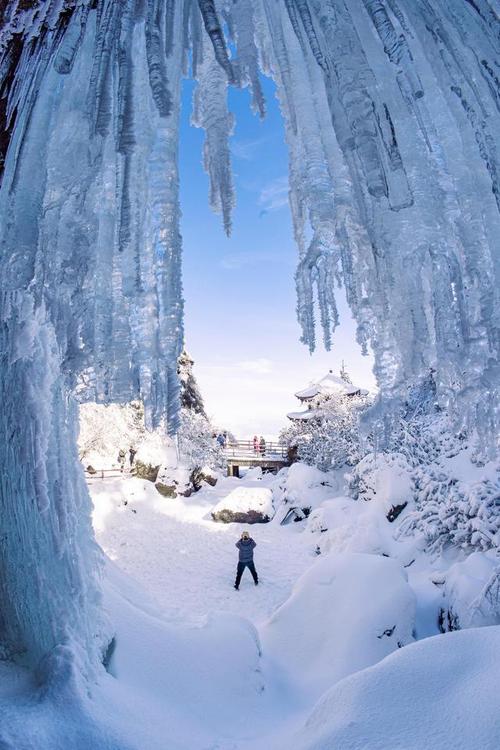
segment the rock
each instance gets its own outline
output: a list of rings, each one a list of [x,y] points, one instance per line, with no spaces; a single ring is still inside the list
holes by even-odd
[[[250,510],[245,512],[239,511],[232,511],[228,509],[224,509],[216,512],[212,512],[213,521],[225,523],[243,523],[247,524],[262,523],[266,523],[270,521],[270,517],[258,511]]]
[[[304,520],[308,518],[310,514],[311,508],[309,507],[299,508],[301,507],[291,507],[288,511],[280,523],[280,525],[287,525],[292,522],[299,522]]]
[[[178,494],[176,485],[167,485],[161,482],[156,482],[155,487],[160,494],[165,497],[172,498],[176,498]]]
[[[211,470],[206,467],[201,468],[197,467],[191,472],[190,480],[195,492],[202,488],[203,481],[211,486],[215,486],[217,483],[217,477]]]
[[[132,472],[136,477],[144,479],[152,482],[156,482],[158,475],[160,467],[159,465],[155,466],[151,464],[146,463],[136,459],[134,463],[132,468]]]
[[[225,523],[245,523],[249,524],[269,522],[274,515],[274,511],[272,491],[267,488],[261,488],[241,487],[232,491],[226,497],[221,499],[213,509],[211,514],[214,521]]]
[[[397,519],[402,512],[408,505],[407,501],[400,504],[391,506],[391,507],[386,516],[388,521],[392,523]]]

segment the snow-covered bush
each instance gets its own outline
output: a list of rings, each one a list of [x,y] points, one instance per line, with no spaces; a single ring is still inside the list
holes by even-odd
[[[412,477],[412,468],[402,453],[371,453],[361,460],[349,476],[348,481],[349,490],[354,498],[369,501],[376,500],[383,504],[387,519],[392,523],[411,501],[413,496]]]
[[[500,543],[500,487],[497,464],[479,459],[474,447],[475,438],[462,429],[456,430],[447,412],[436,405],[433,373],[422,382],[408,389],[408,397],[391,426],[391,431],[383,452],[368,455],[352,469],[349,479],[349,490],[354,497],[365,500],[372,500],[376,494],[382,493],[387,503],[389,520],[395,520],[399,512],[406,508],[398,528],[399,535],[419,534],[427,551],[437,554],[448,546],[458,547],[466,553],[497,548]]]
[[[465,559],[452,565],[443,577],[443,607],[441,611],[440,626],[443,631],[500,624],[500,560],[495,553],[491,550],[487,552],[474,552]],[[435,579],[436,584],[441,582]]]

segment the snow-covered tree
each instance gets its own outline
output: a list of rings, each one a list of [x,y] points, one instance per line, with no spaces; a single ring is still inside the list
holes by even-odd
[[[203,399],[197,382],[193,372],[194,361],[184,349],[179,359],[178,371],[181,389],[180,396],[181,404],[180,421],[178,433],[179,452],[181,461],[188,468],[191,473],[195,473],[206,467],[212,470],[221,471],[225,464],[222,448],[216,439],[217,433],[216,429],[212,424],[206,414]]]
[[[193,371],[194,361],[184,348],[178,360],[178,368],[177,370],[181,388],[180,396],[181,408],[185,409],[196,414],[206,417],[204,402],[197,382],[194,376]]]
[[[347,465],[352,466],[359,460],[366,445],[362,446],[360,434],[360,416],[370,401],[367,392],[353,385],[343,366],[340,379],[330,372],[326,377],[295,395],[303,402],[307,402],[308,407],[306,411],[288,414],[293,424],[281,432],[280,439],[298,459],[325,471]]]

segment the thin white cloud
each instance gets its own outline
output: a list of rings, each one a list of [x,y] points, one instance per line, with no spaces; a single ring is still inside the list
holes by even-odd
[[[259,203],[262,207],[261,215],[273,211],[281,209],[283,207],[288,205],[288,195],[289,185],[287,176],[281,176],[271,181],[261,189],[259,197]]]
[[[257,359],[241,361],[236,363],[235,367],[242,372],[257,374],[270,374],[274,369],[272,361],[266,358],[259,358]]]
[[[262,137],[254,140],[233,140],[231,144],[231,153],[237,158],[247,161],[251,161],[256,155],[259,149],[270,138],[266,137]]]

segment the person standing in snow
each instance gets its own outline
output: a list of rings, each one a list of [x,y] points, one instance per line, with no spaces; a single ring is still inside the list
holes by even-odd
[[[259,439],[257,435],[254,435],[253,440],[253,449],[255,454],[258,454],[259,452]]]
[[[137,451],[132,445],[129,449],[129,462],[131,467],[133,466],[135,458]]]
[[[220,447],[223,448],[224,448],[224,438],[222,434],[223,433],[219,433],[217,437],[217,441]]]
[[[263,436],[261,436],[260,439],[259,446],[261,455],[263,456],[265,455],[266,447],[266,442]]]
[[[241,538],[235,545],[239,551],[239,561],[238,561],[236,578],[234,588],[238,590],[244,570],[248,567],[253,578],[255,586],[258,586],[258,576],[253,559],[253,553],[256,543],[250,536],[248,531],[244,531],[241,536]]]

